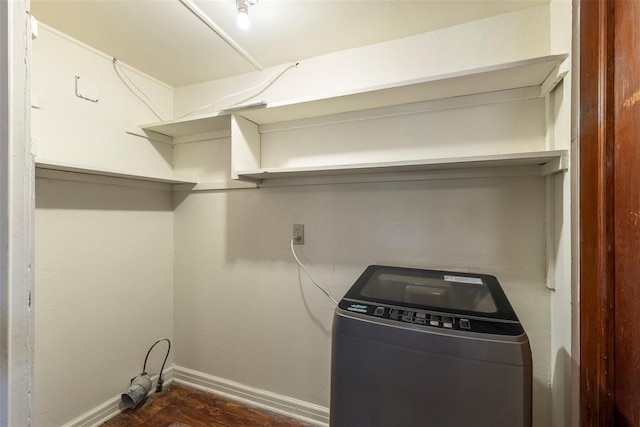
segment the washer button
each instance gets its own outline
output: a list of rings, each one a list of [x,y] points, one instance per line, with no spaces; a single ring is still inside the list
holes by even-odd
[[[454,325],[455,321],[454,317],[450,316],[443,316],[443,326],[450,329],[453,328],[453,323]]]
[[[432,326],[440,326],[440,324],[441,316],[432,314],[431,316],[430,314],[430,320],[429,324]]]

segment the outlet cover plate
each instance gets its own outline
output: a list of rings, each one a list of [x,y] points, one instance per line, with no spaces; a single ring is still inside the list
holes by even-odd
[[[293,233],[294,245],[303,245],[304,243],[304,225],[302,224],[294,224],[293,227]]]

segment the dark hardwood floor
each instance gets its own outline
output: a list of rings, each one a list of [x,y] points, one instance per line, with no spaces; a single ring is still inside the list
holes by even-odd
[[[264,411],[221,398],[215,395],[187,387],[172,384],[161,394],[151,396],[137,408],[126,411],[103,424],[102,427],[127,427],[138,426],[161,427],[230,427],[249,426],[272,427],[310,427],[310,425],[279,415]]]

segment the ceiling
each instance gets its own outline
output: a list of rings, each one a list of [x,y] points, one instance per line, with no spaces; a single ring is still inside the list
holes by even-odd
[[[190,3],[199,9],[235,43],[264,68],[337,51],[408,36],[547,3],[549,0],[416,0],[410,1],[388,0],[261,0],[249,9],[251,28],[244,31],[236,26],[236,0],[31,0],[31,13],[40,21],[122,61],[174,87],[246,73],[257,69],[184,5]]]

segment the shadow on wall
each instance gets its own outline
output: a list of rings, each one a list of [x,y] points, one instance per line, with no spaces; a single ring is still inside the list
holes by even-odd
[[[558,393],[562,396],[553,399],[552,407],[554,411],[554,425],[563,426],[571,426],[572,396],[572,385],[571,378],[572,372],[578,372],[579,369],[577,361],[573,360],[566,350],[563,348],[557,352],[555,359],[555,364],[552,393]]]
[[[547,427],[551,418],[549,376],[549,292],[545,287],[545,178],[523,174],[511,177],[278,187],[227,191],[199,192],[176,196],[176,299],[178,310],[177,331],[202,331],[185,345],[193,348],[193,354],[183,356],[223,376],[228,375],[252,385],[317,402],[327,401],[331,319],[334,307],[297,267],[290,250],[293,224],[305,224],[305,244],[296,248],[298,255],[310,270],[311,275],[338,300],[369,264],[383,264],[484,272],[498,276],[527,329],[536,361],[534,391],[536,427]],[[226,341],[214,364],[209,349],[219,339]]]
[[[552,425],[552,418],[550,409],[551,407],[551,396],[550,385],[547,383],[543,383],[534,377],[532,394],[533,398],[532,406],[533,418],[532,427],[548,427]]]
[[[117,211],[172,211],[172,193],[168,190],[151,189],[131,187],[121,185],[101,184],[41,178],[36,178],[36,209],[88,210]]]
[[[266,188],[228,192],[224,195],[211,196],[224,202],[210,207],[221,210],[216,218],[225,218],[218,230],[225,234],[220,246],[221,263],[228,272],[242,272],[242,281],[251,280],[256,287],[291,286],[294,275],[302,295],[306,313],[328,338],[327,313],[319,312],[313,301],[323,297],[296,267],[288,245],[292,236],[292,224],[305,224],[305,244],[296,249],[314,277],[338,299],[369,264],[400,265],[461,271],[478,271],[499,277],[523,321],[532,331],[534,357],[540,358],[533,387],[535,426],[549,426],[551,419],[548,341],[549,296],[545,286],[545,178],[525,176],[523,177],[460,179]]]
[[[321,269],[320,263],[330,267],[341,264],[360,265],[359,273],[370,263],[385,263],[421,267],[434,267],[462,271],[474,271],[502,276],[506,271],[511,279],[528,280],[544,275],[544,179],[539,177],[498,178],[285,187],[232,191],[218,197],[224,201],[225,240],[224,253],[227,262],[249,261],[292,260],[289,247],[294,222],[305,224],[306,244],[299,249]]]
[[[316,310],[314,310],[307,299],[306,294],[309,290],[308,289],[313,286],[308,280],[303,279],[303,274],[302,270],[298,266],[298,286],[300,291],[300,295],[305,309],[309,317],[312,321],[322,332],[327,338],[331,337],[332,332],[331,327],[327,327],[323,321],[323,318],[320,317]]]
[[[263,168],[324,165],[341,165],[353,163],[389,161],[400,161],[408,159],[454,157],[463,154],[468,156],[485,154],[489,152],[533,151],[541,148],[544,132],[544,116],[538,113],[544,110],[543,99],[530,99],[503,103],[434,111],[405,115],[394,115],[361,121],[351,121],[262,133],[260,162]]]

